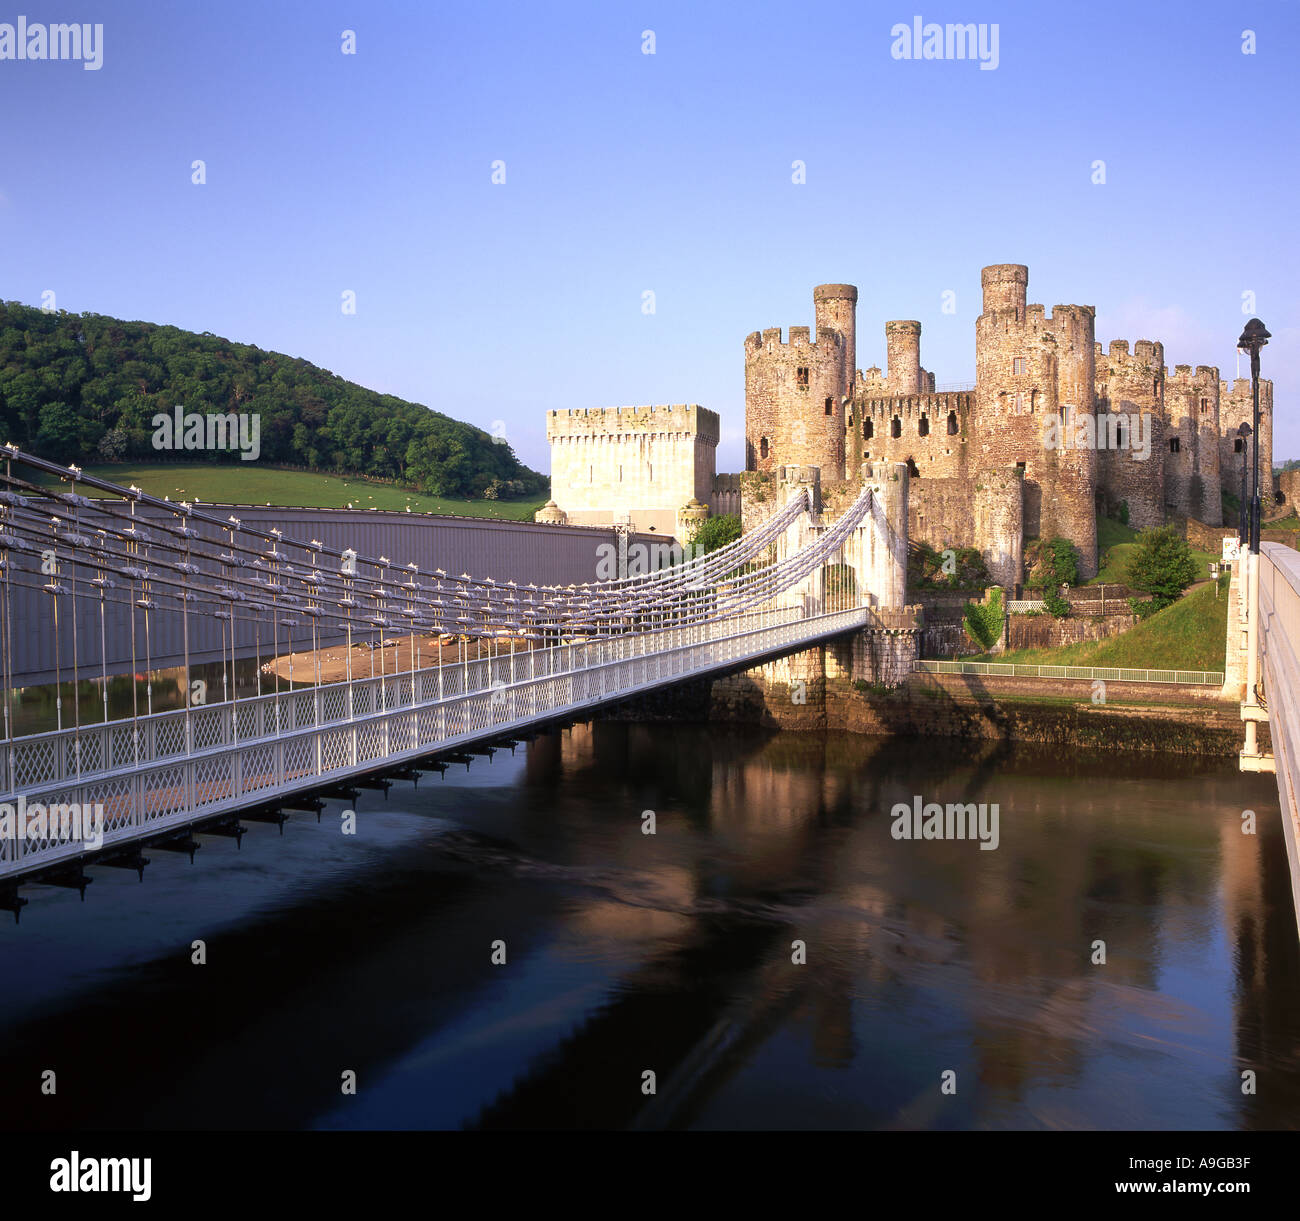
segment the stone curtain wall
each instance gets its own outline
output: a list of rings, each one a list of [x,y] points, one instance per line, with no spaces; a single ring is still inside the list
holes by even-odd
[[[1135,626],[1137,619],[1131,612],[1126,610],[1058,619],[1048,615],[1013,615],[1009,617],[1007,650],[1051,647],[1103,640]]]
[[[1277,479],[1277,486],[1282,498],[1282,504],[1295,508],[1300,502],[1300,470],[1291,470],[1282,473]]]

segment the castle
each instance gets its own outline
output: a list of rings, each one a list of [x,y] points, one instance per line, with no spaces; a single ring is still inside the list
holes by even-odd
[[[1060,536],[1077,546],[1081,578],[1097,575],[1097,513],[1119,513],[1138,529],[1165,524],[1172,513],[1218,527],[1222,521],[1220,485],[1239,494],[1243,447],[1237,430],[1253,413],[1250,379],[1222,381],[1215,367],[1165,366],[1163,344],[1152,340],[1096,342],[1094,306],[1028,304],[1028,268],[1004,263],[982,269],[983,309],[975,324],[976,382],[941,386],[921,364],[921,323],[909,319],[885,322],[887,368],[857,369],[856,332],[857,288],[846,284],[822,284],[813,291],[815,325],[754,331],[744,340],[746,476],[714,475],[719,416],[696,405],[551,411],[546,426],[552,457],[552,500],[537,515],[538,521],[619,524],[684,538],[707,512],[740,512],[748,480],[774,476],[780,468],[817,467],[825,487],[855,481],[866,464],[905,464],[909,471],[908,538],[937,547],[978,548],[994,582],[1011,587],[1023,582],[1025,541]],[[1265,501],[1272,500],[1272,382],[1261,381],[1260,463]]]
[[[979,549],[994,580],[1010,586],[1022,581],[1024,540],[1062,536],[1076,544],[1084,579],[1097,573],[1096,515],[1126,507],[1129,524],[1139,529],[1163,524],[1170,512],[1221,525],[1220,483],[1237,492],[1243,450],[1237,427],[1253,415],[1250,380],[1221,381],[1215,367],[1178,365],[1170,374],[1160,342],[1114,340],[1105,351],[1095,339],[1095,308],[1057,304],[1051,311],[1027,301],[1028,267],[1005,263],[982,269],[983,310],[976,322],[976,380],[974,385],[940,386],[920,362],[921,323],[905,319],[885,323],[887,370],[856,368],[856,287],[831,283],[814,288],[815,328],[792,326],[785,342],[779,327],[752,333],[745,340],[746,468],[763,473],[791,463],[819,466],[824,482],[852,478],[863,462],[906,463],[910,473],[909,538],[939,547],[968,546]],[[1272,471],[1272,383],[1261,381],[1260,470]]]

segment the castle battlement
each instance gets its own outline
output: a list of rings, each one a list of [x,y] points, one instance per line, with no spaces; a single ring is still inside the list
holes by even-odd
[[[809,326],[790,326],[789,331],[789,343],[783,341],[783,328],[777,327],[753,332],[746,337],[745,344],[747,356],[763,352],[790,351],[802,348],[817,348],[821,353],[833,352],[838,355],[844,349],[844,338],[840,333],[829,327],[817,327],[816,340],[811,340],[812,330]]]
[[[1103,344],[1096,342],[1095,349],[1099,372],[1103,361],[1115,372],[1139,374],[1145,376],[1164,375],[1164,356],[1163,345],[1157,341],[1136,340],[1131,354],[1129,340],[1113,339],[1103,353]]]
[[[671,435],[691,434],[716,444],[720,434],[720,418],[717,413],[695,404],[675,404],[592,408],[556,409],[547,413],[547,440],[568,437],[590,437],[614,434]]]
[[[1013,331],[1020,330],[1035,334],[1052,334],[1064,327],[1074,328],[1090,326],[1095,318],[1095,307],[1090,305],[1055,304],[1049,314],[1042,303],[1030,303],[1022,307],[1020,321],[1006,308],[984,312],[977,321],[977,326],[986,330],[991,327],[998,331]]]
[[[1221,392],[1235,397],[1244,396],[1249,400],[1253,397],[1251,378],[1236,378],[1230,382],[1225,380],[1220,381]],[[1271,402],[1273,386],[1272,379],[1261,379],[1260,384],[1261,411],[1266,401]]]
[[[1205,366],[1197,366],[1194,373],[1190,365],[1177,365],[1172,375],[1166,374],[1167,385],[1172,386],[1180,385],[1217,386],[1219,382],[1219,372],[1217,367]]]

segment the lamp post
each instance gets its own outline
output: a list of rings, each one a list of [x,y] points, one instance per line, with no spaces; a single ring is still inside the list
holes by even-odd
[[[1241,482],[1239,512],[1239,536],[1240,548],[1243,553],[1249,548],[1249,518],[1247,484],[1247,470],[1249,439],[1253,431],[1249,422],[1242,422],[1237,431],[1240,439],[1241,463]]]
[[[1261,770],[1263,765],[1257,746],[1257,721],[1268,715],[1260,705],[1258,697],[1259,671],[1259,555],[1261,503],[1259,480],[1259,391],[1260,351],[1271,336],[1259,319],[1253,318],[1247,322],[1237,346],[1250,355],[1253,395],[1253,484],[1250,521],[1250,548],[1247,558],[1247,680],[1242,715],[1246,723],[1246,742],[1240,757],[1243,770]]]
[[[1250,549],[1253,554],[1259,554],[1261,508],[1259,458],[1260,408],[1259,404],[1260,352],[1271,336],[1259,318],[1251,318],[1246,324],[1238,341],[1238,347],[1250,355],[1253,404],[1253,454],[1252,465],[1253,491],[1251,505],[1250,536]]]

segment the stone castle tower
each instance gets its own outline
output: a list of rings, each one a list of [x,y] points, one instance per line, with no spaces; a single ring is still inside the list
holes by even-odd
[[[552,501],[535,515],[537,521],[581,525],[627,524],[636,530],[683,538],[712,495],[719,430],[719,415],[697,405],[674,405],[553,410],[547,414],[547,436],[551,452]]]
[[[1220,483],[1236,492],[1242,452],[1236,428],[1251,412],[1250,381],[1220,382],[1216,368],[1178,365],[1170,375],[1159,342],[1114,340],[1105,352],[1096,340],[1094,306],[1033,304],[1028,301],[1028,267],[1014,263],[982,269],[982,311],[975,323],[975,385],[939,386],[921,363],[921,323],[901,319],[885,323],[887,369],[856,370],[856,287],[840,283],[814,289],[815,340],[808,327],[791,327],[784,343],[780,327],[752,333],[745,339],[746,469],[766,473],[787,465],[819,466],[824,482],[849,479],[863,462],[905,462],[912,477],[909,499],[909,537],[938,546],[978,547],[994,579],[1010,586],[1022,581],[1024,539],[1063,536],[1077,545],[1084,579],[1097,572],[1096,513],[1126,506],[1129,523],[1138,529],[1163,524],[1172,512],[1218,526],[1221,519]],[[1272,471],[1272,383],[1261,382],[1261,470]]]

